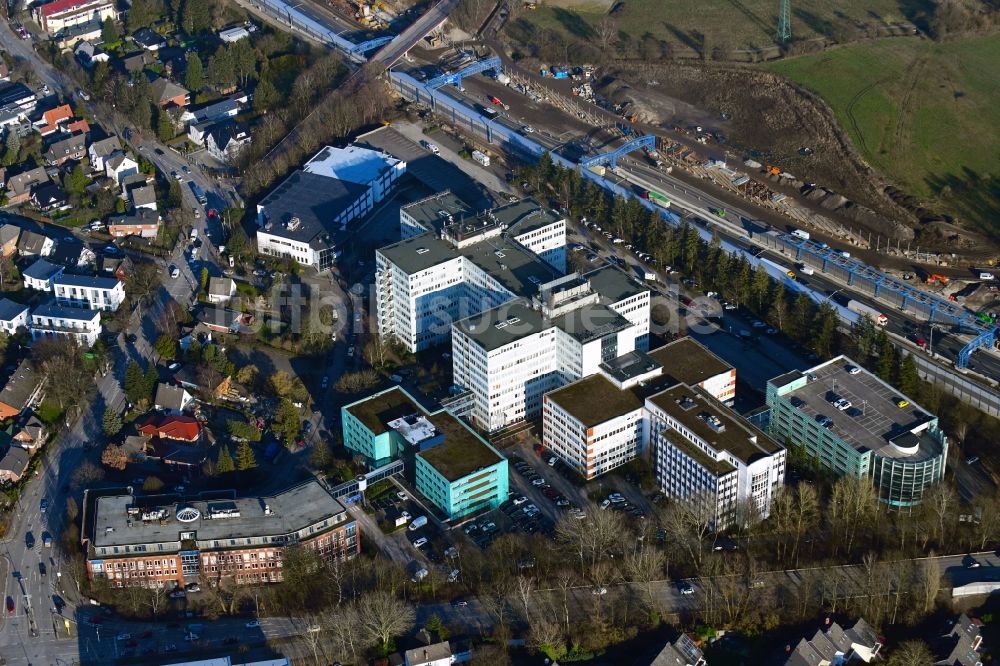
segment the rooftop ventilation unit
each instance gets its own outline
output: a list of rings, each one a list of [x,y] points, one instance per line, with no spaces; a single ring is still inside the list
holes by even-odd
[[[297,217],[292,217],[287,223],[287,230],[292,231],[297,230],[301,225],[301,220]]]
[[[703,414],[699,415],[710,428],[717,433],[721,433],[725,431],[725,426],[719,418],[713,415],[704,412]]]
[[[695,406],[695,402],[691,397],[685,396],[676,400],[676,404],[685,411],[689,410]]]
[[[423,247],[421,247],[417,248],[416,253],[419,255],[425,254],[430,251],[428,250],[430,249]]]

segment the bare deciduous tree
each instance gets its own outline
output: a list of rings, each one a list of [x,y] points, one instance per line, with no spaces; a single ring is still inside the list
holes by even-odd
[[[409,630],[412,626],[416,617],[413,607],[409,604],[402,601],[387,591],[377,590],[368,593],[359,599],[358,606],[358,617],[361,627],[379,640],[383,648],[388,646],[393,637]]]

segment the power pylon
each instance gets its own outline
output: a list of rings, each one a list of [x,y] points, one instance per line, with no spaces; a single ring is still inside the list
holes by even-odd
[[[790,0],[780,0],[780,8],[777,32],[777,42],[783,46],[788,44],[791,40],[790,9]]]

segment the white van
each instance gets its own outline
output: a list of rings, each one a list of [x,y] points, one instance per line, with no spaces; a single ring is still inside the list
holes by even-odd
[[[797,237],[801,238],[805,240],[810,240],[810,234],[806,231],[800,229],[796,229],[791,232],[791,234]]]

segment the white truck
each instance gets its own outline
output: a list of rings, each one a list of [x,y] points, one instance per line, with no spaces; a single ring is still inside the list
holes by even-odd
[[[799,229],[794,229],[791,233],[792,235],[805,240],[809,240],[810,236],[809,232]]]
[[[877,309],[852,299],[847,302],[847,309],[860,315],[868,315],[878,326],[883,327],[888,323],[888,317]]]
[[[809,276],[814,275],[815,271],[812,267],[802,264],[799,269],[802,274]]]
[[[472,158],[483,166],[488,168],[490,165],[490,157],[484,153],[477,150],[472,152]]]

